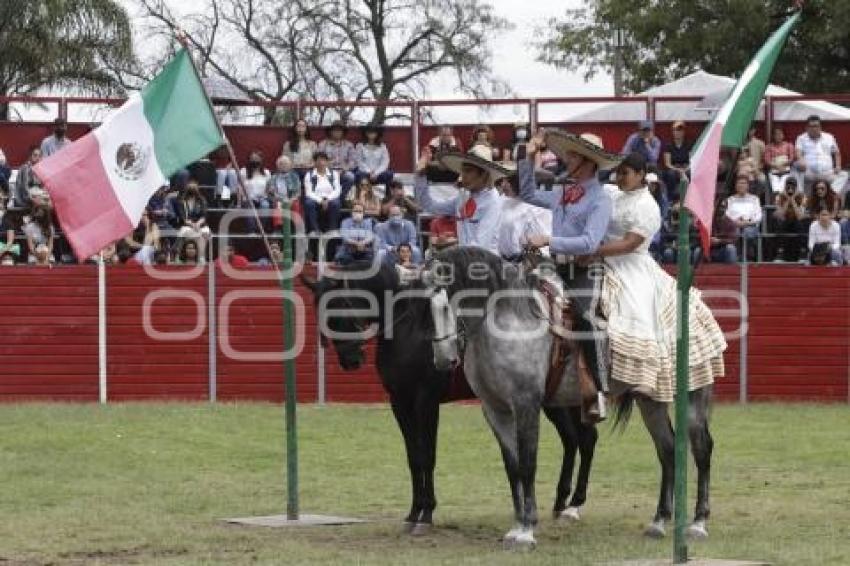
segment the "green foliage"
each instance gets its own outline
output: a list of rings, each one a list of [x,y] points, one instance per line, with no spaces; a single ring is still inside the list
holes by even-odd
[[[613,69],[614,51],[611,45],[612,29],[626,29],[628,36],[624,56],[626,89],[635,92],[675,79],[699,69],[716,74],[735,76],[741,73],[758,49],[790,12],[791,0],[654,0],[639,2],[631,0],[589,0],[585,8],[568,11],[562,19],[552,21],[549,32],[539,44],[539,60],[566,68],[586,67],[588,78],[601,71]],[[802,22],[796,29],[776,67],[773,82],[795,90],[812,93],[850,91],[850,0],[809,0],[805,5]]]
[[[0,0],[0,95],[31,94],[43,88],[63,88],[92,93],[103,94],[120,91],[115,71],[130,67],[134,61],[130,25],[126,11],[117,2],[110,0],[36,0],[30,1]]]

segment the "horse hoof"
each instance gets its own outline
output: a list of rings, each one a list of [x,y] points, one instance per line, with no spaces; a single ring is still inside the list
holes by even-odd
[[[686,533],[689,538],[696,539],[708,539],[708,532],[706,526],[706,522],[703,520],[697,520],[692,523],[687,529]]]
[[[414,537],[419,537],[429,535],[432,529],[432,524],[428,523],[414,523],[410,529],[409,534]]]
[[[580,513],[580,508],[571,506],[560,512],[556,519],[566,522],[577,522],[581,520]]]
[[[666,532],[663,520],[657,520],[649,524],[644,531],[644,536],[655,539],[661,539],[666,536]]]

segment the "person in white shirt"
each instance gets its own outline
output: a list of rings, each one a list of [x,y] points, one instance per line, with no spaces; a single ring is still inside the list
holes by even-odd
[[[339,226],[339,217],[341,189],[339,175],[329,168],[329,162],[328,155],[322,151],[317,151],[314,155],[315,168],[305,174],[303,183],[304,187],[306,217],[306,227],[309,235],[316,235],[319,231],[319,222],[320,214],[326,217],[328,230],[336,230]]]
[[[246,166],[240,170],[240,175],[245,189],[246,195],[239,195],[238,201],[246,208],[250,208],[252,203],[255,208],[265,210],[270,209],[270,202],[267,196],[266,191],[270,175],[269,171],[263,166],[263,157],[260,151],[255,150],[250,153]],[[254,232],[260,232],[256,219],[249,215],[249,221]]]
[[[727,199],[726,216],[733,221],[738,228],[739,236],[743,238],[743,248],[752,248],[759,237],[762,218],[762,208],[758,197],[749,193],[750,179],[746,174],[738,174],[736,178],[735,193]],[[746,250],[742,249],[742,253]]]
[[[813,115],[808,118],[806,132],[797,137],[795,146],[797,159],[795,165],[802,176],[808,194],[812,184],[818,180],[824,180],[833,185],[834,190],[840,194],[846,180],[846,175],[842,175],[841,166],[841,154],[835,139],[831,134],[822,131],[822,126],[819,116]]]
[[[528,243],[528,236],[534,234],[551,233],[552,228],[552,210],[533,206],[523,201],[519,196],[516,176],[502,178],[499,182],[498,186],[504,198],[499,236],[499,252],[503,259],[512,262],[520,262],[523,257],[523,253]],[[548,256],[548,246],[542,250]]]
[[[817,221],[810,224],[808,244],[810,264],[823,264],[827,262],[834,266],[842,264],[840,227],[838,223],[833,219],[830,211],[826,207],[819,209]]]

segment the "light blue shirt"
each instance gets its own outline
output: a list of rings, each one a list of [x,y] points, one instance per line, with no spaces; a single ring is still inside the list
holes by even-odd
[[[538,207],[551,209],[553,213],[552,234],[550,241],[550,250],[551,254],[584,255],[595,253],[604,237],[612,214],[613,206],[612,200],[595,176],[579,183],[585,190],[585,194],[578,202],[571,204],[562,204],[564,188],[559,187],[551,191],[537,190],[533,164],[527,160],[522,160],[518,166],[521,199]]]
[[[355,222],[354,219],[349,217],[342,221],[340,229],[340,234],[345,242],[372,242],[375,238],[374,230],[375,228],[373,219],[369,218],[365,218],[359,222]]]
[[[398,225],[394,225],[391,219],[385,222],[379,223],[375,229],[376,234],[380,240],[380,245],[381,249],[395,248],[404,243],[408,244],[414,249],[418,249],[418,245],[416,233],[416,229],[413,223],[409,220],[401,219]]]
[[[437,201],[431,198],[426,178],[422,175],[416,175],[414,186],[416,198],[426,212],[436,215],[445,216],[453,216],[458,218],[458,238],[460,246],[477,246],[497,254],[499,253],[499,236],[504,198],[493,188],[484,189],[476,193],[469,193],[465,191],[452,199]],[[476,204],[476,210],[471,218],[462,218],[460,213],[468,199],[473,199]]]

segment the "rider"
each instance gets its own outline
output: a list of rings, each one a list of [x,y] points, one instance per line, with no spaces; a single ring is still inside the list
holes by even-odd
[[[605,152],[601,139],[591,133],[578,136],[557,130],[545,132],[545,143],[566,164],[569,177],[572,181],[551,191],[537,190],[534,174],[534,156],[544,141],[539,134],[528,143],[526,159],[519,162],[520,196],[524,201],[553,211],[552,233],[533,234],[528,237],[529,245],[536,248],[549,246],[576,315],[575,331],[581,333],[577,339],[584,361],[588,366],[598,393],[595,404],[588,408],[588,415],[595,420],[604,420],[606,413],[604,393],[607,389],[607,346],[603,332],[597,323],[596,312],[602,279],[601,265],[597,263],[585,267],[576,262],[578,256],[595,254],[606,232],[612,213],[612,200],[598,180],[599,170],[611,170],[619,164],[621,157]]]

